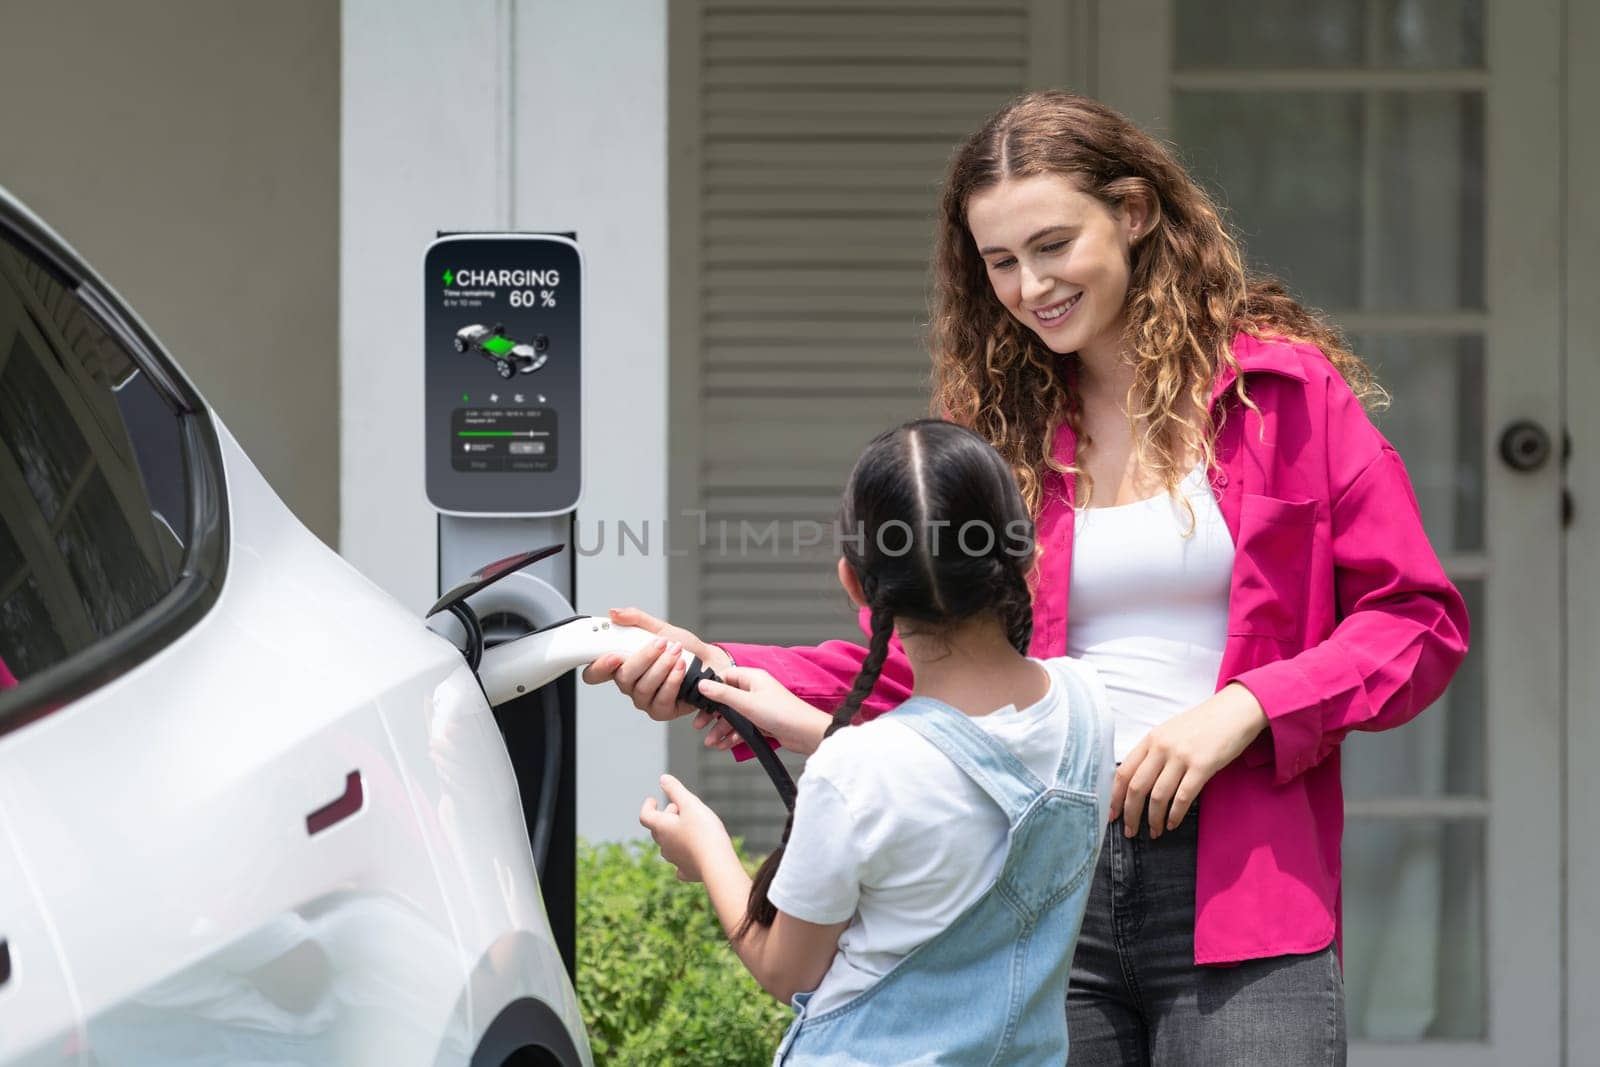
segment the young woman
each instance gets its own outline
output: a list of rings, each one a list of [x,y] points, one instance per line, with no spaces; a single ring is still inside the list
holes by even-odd
[[[1342,813],[1338,746],[1349,731],[1398,727],[1439,697],[1466,652],[1465,606],[1431,550],[1403,464],[1363,410],[1382,393],[1334,330],[1269,281],[1250,278],[1214,204],[1159,143],[1096,101],[1045,91],[1014,100],[956,151],[944,188],[934,274],[935,409],[983,434],[1010,463],[1038,528],[1032,654],[1081,656],[1100,669],[1117,719],[1113,830],[1102,853],[1067,1000],[1074,1063],[1323,1063],[1344,1058],[1344,994],[1337,959]],[[713,663],[762,667],[811,704],[831,706],[865,653],[845,641],[794,649],[728,644],[720,650],[673,630]],[[643,655],[591,666],[662,720],[693,709],[674,704],[669,662]],[[864,715],[902,698],[911,680],[909,665],[891,654]],[[729,734],[719,724],[706,741],[726,748]],[[663,627],[640,613],[621,613],[623,621]]]
[[[1105,694],[1091,672],[1062,658],[1044,663],[1026,658],[1033,618],[1026,575],[1033,559],[1032,527],[1007,463],[976,435],[949,422],[925,420],[882,434],[870,443],[851,474],[841,509],[840,584],[870,618],[869,648],[854,683],[828,723],[761,671],[733,668],[726,684],[701,682],[701,691],[772,724],[810,755],[782,846],[767,859],[751,884],[715,814],[673,778],[663,778],[668,808],[646,800],[640,818],[684,879],[702,880],[742,960],[764,986],[799,1012],[775,1057],[781,1063],[996,1062],[1057,1065],[1067,1056],[1067,1028],[1060,1006],[1109,806],[1112,758]],[[895,632],[917,677],[914,695],[886,715],[843,734],[875,683]],[[969,1011],[974,989],[982,989],[994,1012]]]

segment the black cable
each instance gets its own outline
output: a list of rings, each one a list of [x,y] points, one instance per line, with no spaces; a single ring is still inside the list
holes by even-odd
[[[697,708],[722,717],[751,749],[776,788],[787,809],[792,812],[795,806],[796,785],[786,766],[781,761],[765,736],[749,719],[725,705],[710,699],[699,692],[698,683],[703,680],[720,681],[720,677],[696,656],[691,661],[679,692],[679,698]]]
[[[547,683],[541,690],[544,718],[544,732],[545,756],[537,811],[531,841],[534,862],[542,884],[545,876],[545,863],[554,826],[557,788],[560,778],[562,746],[562,721],[557,680]]]
[[[476,674],[484,649],[484,636],[480,622],[475,612],[463,599],[451,602],[446,610],[462,624],[466,632],[466,646],[462,651],[469,668]]]

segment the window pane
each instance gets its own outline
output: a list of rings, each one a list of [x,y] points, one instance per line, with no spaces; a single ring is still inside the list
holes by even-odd
[[[1484,67],[1483,6],[1481,0],[1384,0],[1378,7],[1381,17],[1381,30],[1374,59],[1375,65],[1382,67],[1449,69],[1473,69]]]
[[[1305,299],[1325,309],[1357,307],[1360,279],[1362,101],[1357,93],[1254,93],[1182,92],[1175,94],[1176,140],[1195,177],[1208,186],[1233,224],[1252,268],[1280,277]]]
[[[19,333],[12,335],[11,351],[0,376],[0,439],[9,450],[44,520],[51,523],[57,518],[73,483],[90,461],[89,448],[77,424],[35,353]]]
[[[1215,67],[1241,69],[1269,67],[1345,67],[1361,65],[1364,55],[1364,5],[1358,0],[1320,0],[1310,3],[1285,3],[1280,0],[1176,0],[1174,12],[1174,44],[1176,67]]]
[[[17,543],[11,536],[6,523],[0,521],[0,677],[22,678],[33,674],[64,658],[68,651],[60,634],[50,625],[41,625],[40,620],[49,618],[41,595]]]
[[[1349,1037],[1354,1040],[1413,1041],[1432,1039],[1482,1039],[1485,1035],[1484,872],[1484,827],[1480,821],[1391,820],[1353,820],[1346,828],[1343,851],[1344,959]]]
[[[178,416],[113,337],[104,331],[68,288],[9,244],[0,243],[0,665],[0,678],[26,679],[117,631],[154,605],[175,583],[190,525],[188,487]]]
[[[56,545],[68,569],[94,633],[102,638],[111,634],[156,602],[172,585],[160,575],[162,556],[147,557],[133,534],[119,501],[114,497],[102,470],[92,472],[56,536]]]
[[[1374,422],[1404,459],[1433,546],[1438,553],[1481,551],[1484,547],[1485,411],[1483,340],[1478,336],[1430,336],[1352,335],[1351,346],[1370,366],[1394,400],[1387,410],[1374,413]]]
[[[1391,310],[1484,308],[1484,113],[1481,93],[1374,93],[1372,116],[1375,128],[1377,180],[1374,228],[1365,238],[1370,245],[1364,307]]]
[[[1464,662],[1441,698],[1403,727],[1375,733],[1353,730],[1341,745],[1341,775],[1347,799],[1411,796],[1485,796],[1485,725],[1484,671],[1482,641],[1473,641]],[[1487,631],[1486,607],[1482,580],[1457,580],[1475,635]]]
[[[1483,102],[1479,93],[1182,91],[1175,94],[1175,138],[1195,177],[1208,186],[1230,217],[1253,269],[1281,277],[1305,301],[1325,309],[1426,310],[1478,309],[1484,305]]]
[[[172,574],[176,575],[189,535],[190,524],[188,478],[180,426],[167,402],[145,374],[135,370],[114,389],[118,413],[128,436],[156,526],[156,534]]]
[[[1176,0],[1174,7],[1174,56],[1177,69],[1348,68],[1476,69],[1484,66],[1482,0],[1309,0],[1290,4],[1279,0]]]

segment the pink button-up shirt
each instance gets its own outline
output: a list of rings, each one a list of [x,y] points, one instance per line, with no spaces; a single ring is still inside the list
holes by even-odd
[[[1214,383],[1211,405],[1225,409],[1211,485],[1235,545],[1226,641],[1216,688],[1237,680],[1258,697],[1270,728],[1207,784],[1199,814],[1194,959],[1200,965],[1317,951],[1339,936],[1342,804],[1338,746],[1349,730],[1382,730],[1403,724],[1440,696],[1465,654],[1469,632],[1465,605],[1431,549],[1404,466],[1332,365],[1314,347],[1237,335],[1232,348],[1259,414],[1236,401],[1231,368]],[[1037,535],[1042,547],[1030,654],[1045,659],[1065,654],[1073,542],[1072,485],[1052,472],[1046,478]],[[829,711],[847,694],[866,652],[861,645],[832,640],[814,648],[724,644],[740,665],[764,668],[806,701]],[[863,714],[870,719],[907,698],[914,679],[897,640]],[[1076,436],[1064,425],[1053,443],[1056,458],[1072,462]]]

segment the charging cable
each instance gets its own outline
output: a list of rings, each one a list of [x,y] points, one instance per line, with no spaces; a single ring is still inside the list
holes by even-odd
[[[700,693],[698,686],[701,680],[721,681],[720,677],[697,656],[693,656],[688,666],[679,693],[679,698],[695,707],[724,719],[750,748],[777,790],[786,808],[792,812],[795,806],[796,786],[793,778],[772,747],[768,738],[747,718],[724,704],[714,701]]]

